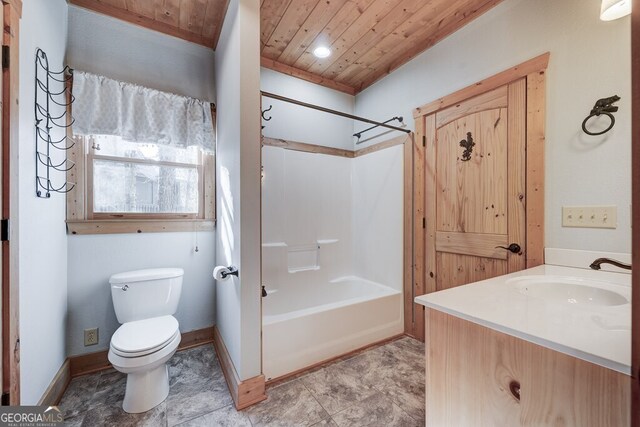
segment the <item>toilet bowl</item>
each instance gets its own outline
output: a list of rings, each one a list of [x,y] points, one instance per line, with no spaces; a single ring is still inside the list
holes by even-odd
[[[181,339],[178,322],[172,315],[176,311],[181,291],[183,271],[179,269],[154,269],[152,270],[141,270],[113,275],[110,279],[112,297],[117,318],[122,325],[116,330],[111,339],[108,359],[115,369],[127,375],[126,391],[122,406],[124,411],[130,413],[146,412],[164,401],[169,394],[169,381],[167,363],[176,351]]]

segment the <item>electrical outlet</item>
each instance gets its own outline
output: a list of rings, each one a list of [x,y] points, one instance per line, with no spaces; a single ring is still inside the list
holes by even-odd
[[[99,328],[92,328],[88,329],[84,329],[84,346],[89,346],[98,344],[99,338]]]
[[[562,207],[562,227],[601,228],[613,229],[617,228],[617,206],[576,206],[572,207]]]

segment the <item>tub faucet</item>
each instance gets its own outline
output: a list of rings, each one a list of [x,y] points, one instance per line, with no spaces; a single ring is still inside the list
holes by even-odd
[[[591,262],[590,268],[594,269],[595,270],[600,270],[601,268],[601,264],[610,264],[623,269],[629,270],[633,269],[631,264],[626,264],[619,261],[607,258],[597,258],[592,264]]]

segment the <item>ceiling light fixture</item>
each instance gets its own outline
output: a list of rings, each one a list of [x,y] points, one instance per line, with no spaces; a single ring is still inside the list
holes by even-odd
[[[324,46],[320,46],[315,49],[314,48],[313,54],[318,58],[326,58],[330,56],[331,55],[331,51],[328,47]]]
[[[630,14],[632,1],[630,0],[602,0],[600,19],[604,21],[610,21],[621,18]]]

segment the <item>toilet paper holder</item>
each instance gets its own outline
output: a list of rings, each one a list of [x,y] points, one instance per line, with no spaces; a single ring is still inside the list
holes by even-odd
[[[230,266],[226,268],[229,271],[222,271],[221,274],[222,278],[224,279],[232,275],[238,277],[239,275],[239,270],[234,266]]]

